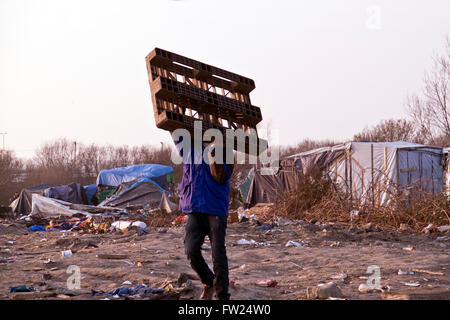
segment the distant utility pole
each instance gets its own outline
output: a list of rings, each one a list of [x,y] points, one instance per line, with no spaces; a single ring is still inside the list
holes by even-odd
[[[3,134],[3,150],[5,150],[5,135],[7,135],[6,131],[5,133],[0,133],[2,136]]]
[[[77,148],[77,143],[78,142],[74,141],[74,167],[76,164]]]

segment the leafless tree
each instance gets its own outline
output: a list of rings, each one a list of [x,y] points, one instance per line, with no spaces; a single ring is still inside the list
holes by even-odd
[[[389,141],[400,141],[419,142],[416,135],[413,123],[407,120],[403,119],[391,119],[387,120],[384,120],[379,123],[371,128],[366,127],[363,131],[359,133],[354,135],[353,140],[356,141],[382,142]]]
[[[406,102],[408,113],[412,120],[417,130],[423,137],[426,142],[431,144],[442,143],[450,140],[450,46],[450,39],[447,35],[446,39],[445,52],[442,54],[433,54],[433,64],[431,70],[425,72],[423,80],[424,85],[421,95],[413,94],[407,97],[407,102]]]
[[[23,162],[17,158],[13,152],[9,150],[0,150],[0,203],[4,204],[8,204],[11,196],[14,192],[18,191],[16,187],[17,181],[16,181],[19,177],[23,166]]]

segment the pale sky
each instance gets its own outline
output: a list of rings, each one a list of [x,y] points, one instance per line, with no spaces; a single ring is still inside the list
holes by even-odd
[[[280,144],[294,144],[303,139],[349,139],[366,126],[376,125],[382,119],[405,117],[406,112],[404,104],[407,94],[421,90],[423,71],[430,67],[432,52],[443,52],[445,35],[450,34],[450,0],[421,1],[341,0],[320,1],[204,0],[133,0],[129,1],[101,0],[0,0],[0,132],[7,132],[6,147],[15,150],[18,156],[29,157],[42,142],[62,137],[85,143],[124,145],[158,144],[171,141],[169,133],[156,128],[144,57],[156,46],[252,78],[257,87],[250,95],[254,105],[261,107],[264,123],[270,122],[272,130],[278,130]]]

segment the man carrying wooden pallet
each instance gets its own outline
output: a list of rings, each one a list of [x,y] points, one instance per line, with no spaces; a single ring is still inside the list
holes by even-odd
[[[233,169],[233,164],[226,163],[225,158],[226,150],[223,151],[222,161],[215,161],[216,151],[213,147],[201,144],[199,149],[192,140],[187,149],[183,144],[183,135],[175,140],[175,144],[183,161],[183,177],[179,186],[180,200],[179,208],[186,216],[185,237],[184,241],[186,254],[191,266],[200,278],[203,284],[203,288],[200,299],[211,300],[215,290],[218,300],[230,300],[229,290],[228,263],[225,245],[225,239],[227,223],[230,187],[229,182]],[[206,235],[210,238],[214,273],[210,269],[202,256],[201,249]],[[203,153],[207,152],[209,161],[205,161]]]

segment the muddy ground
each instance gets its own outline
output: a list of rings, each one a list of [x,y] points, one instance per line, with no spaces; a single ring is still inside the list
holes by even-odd
[[[364,228],[346,225],[315,223],[295,221],[289,225],[273,227],[267,230],[248,221],[229,223],[227,231],[227,249],[230,273],[230,291],[232,299],[277,299],[287,300],[306,299],[306,288],[333,281],[338,285],[346,299],[382,299],[380,292],[362,293],[358,291],[359,284],[367,282],[367,267],[374,264],[380,267],[382,286],[389,286],[392,293],[426,293],[415,298],[424,299],[449,299],[450,273],[449,240],[439,241],[435,238],[444,234],[427,235],[396,231],[388,231],[373,227]],[[31,232],[19,224],[2,222],[0,229],[0,299],[28,299],[32,296],[9,293],[10,287],[25,285],[42,293],[34,298],[57,299],[115,299],[110,295],[91,296],[92,290],[107,291],[124,286],[125,281],[131,282],[131,286],[145,284],[153,288],[160,288],[168,277],[176,281],[180,273],[186,273],[191,279],[191,288],[176,295],[176,299],[198,299],[201,289],[201,284],[192,271],[185,256],[183,246],[183,226],[168,228],[167,232],[161,234],[157,228],[147,227],[148,234],[139,235],[133,230],[126,233],[116,232],[98,234],[64,231]],[[79,266],[81,272],[80,289],[67,290],[68,268],[71,264]],[[278,283],[273,287],[263,287],[257,284],[260,280],[274,280]],[[418,269],[434,273],[415,272],[411,275],[398,275],[399,269],[407,271]],[[254,240],[265,244],[241,245],[236,242],[241,239]],[[285,247],[289,239],[307,245],[303,247]],[[71,247],[74,256],[61,258],[60,251]],[[206,245],[203,254],[211,266],[211,251]],[[332,279],[332,277],[344,273],[348,276],[344,279]],[[123,256],[111,256],[119,259],[104,259],[102,254]],[[418,283],[419,287],[410,287],[404,283]],[[127,299],[141,299],[138,295]]]

